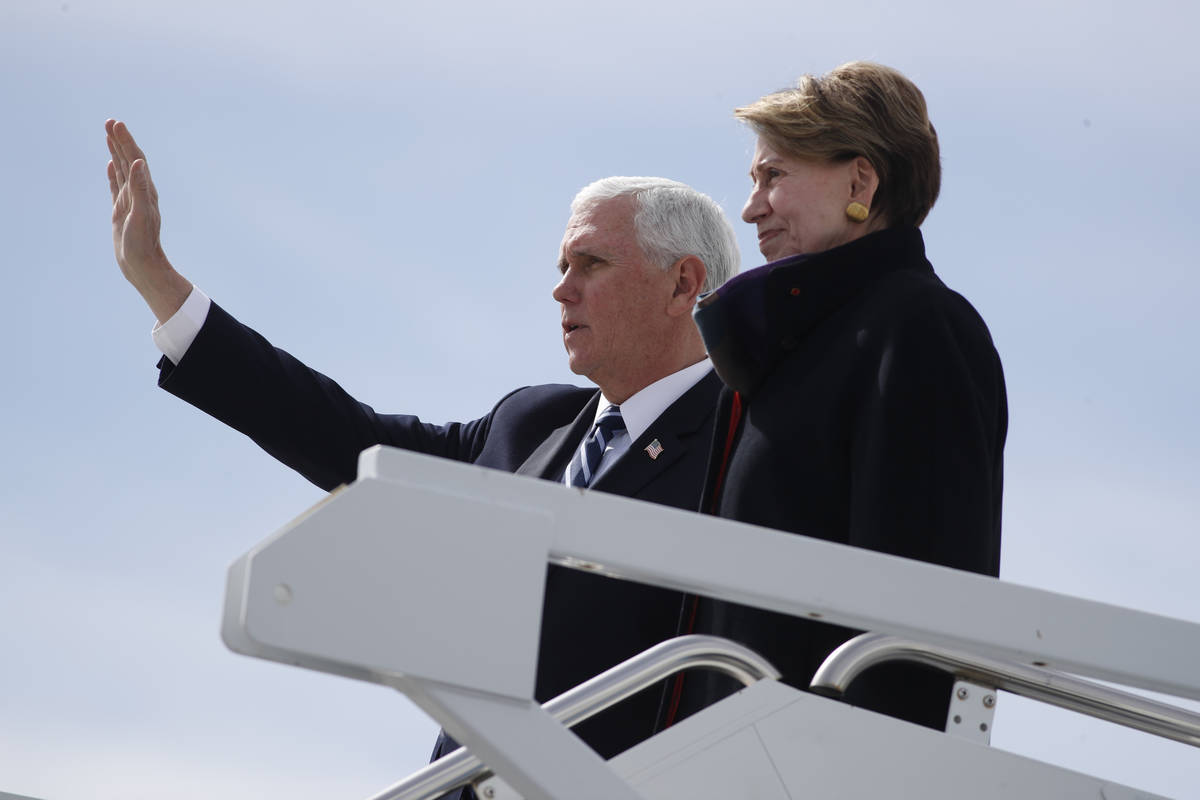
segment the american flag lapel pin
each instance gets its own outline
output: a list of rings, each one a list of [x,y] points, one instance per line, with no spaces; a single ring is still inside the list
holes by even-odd
[[[644,449],[651,459],[655,460],[663,453],[664,449],[658,439],[656,438]]]

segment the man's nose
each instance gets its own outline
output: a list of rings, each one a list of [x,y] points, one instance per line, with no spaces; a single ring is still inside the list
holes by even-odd
[[[573,301],[576,297],[576,293],[571,278],[571,272],[569,269],[564,272],[552,291],[552,296],[554,300],[560,303],[565,303]]]

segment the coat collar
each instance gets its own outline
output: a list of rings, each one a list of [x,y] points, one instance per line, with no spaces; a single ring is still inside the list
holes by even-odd
[[[554,429],[517,469],[514,474],[544,478],[561,482],[569,461],[578,446],[595,421],[597,405],[602,395],[597,389],[572,422]]]
[[[880,231],[824,252],[788,257],[738,275],[699,301],[693,313],[717,373],[727,385],[749,397],[776,364],[810,329],[883,276],[901,270],[919,270],[933,276],[932,267],[925,258],[923,240],[917,228],[896,228]]]
[[[636,496],[640,490],[686,454],[690,447],[707,448],[710,443],[706,437],[704,441],[692,441],[694,435],[714,412],[720,381],[716,374],[710,371],[663,412],[630,446],[611,467],[601,473],[591,488],[625,496]],[[656,454],[652,456],[648,449],[657,440]]]
[[[671,404],[630,446],[617,462],[597,476],[593,489],[629,496],[634,495],[692,448],[707,448],[710,441],[692,441],[714,410],[720,380],[715,373],[710,372]],[[533,476],[561,482],[568,462],[593,423],[600,395],[597,391],[572,422],[553,430],[517,470],[516,474]],[[662,452],[654,458],[646,450],[657,439]]]

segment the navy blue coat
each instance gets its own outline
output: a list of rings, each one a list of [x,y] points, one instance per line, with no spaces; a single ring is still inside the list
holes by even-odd
[[[486,416],[466,423],[428,424],[413,416],[380,414],[347,394],[335,381],[307,367],[214,304],[200,332],[179,365],[160,360],[159,386],[252,438],[264,450],[325,490],[355,480],[358,453],[369,446],[382,444],[560,482],[570,457],[593,422],[599,391],[565,385],[545,385],[520,388],[500,399]],[[548,571],[536,690],[537,699],[544,702],[617,663],[677,633],[682,602],[679,593],[553,566]],[[704,480],[720,382],[711,372],[656,419],[623,457],[597,479],[594,489],[686,509],[697,509]],[[662,686],[649,689],[576,727],[579,735],[605,758],[611,757],[652,734],[662,701]],[[663,448],[654,460],[643,450],[656,438]],[[447,592],[454,591],[453,576],[447,576]]]
[[[721,458],[713,458],[706,491],[708,509],[727,518],[994,576],[999,570],[1003,448],[1007,429],[1006,391],[1000,361],[983,320],[964,298],[944,286],[926,258],[919,230],[888,229],[822,253],[788,258],[738,276],[703,301],[695,315],[717,371],[741,395],[744,409],[722,483],[714,497]],[[703,600],[696,610],[695,631],[736,638],[772,661],[791,684],[803,688],[828,653],[855,631],[732,604]],[[944,727],[951,680],[922,668],[884,666],[869,671],[851,688],[850,701],[931,727]],[[686,677],[680,713],[688,714],[736,688],[715,675],[698,673]],[[732,391],[723,392],[717,428],[723,438],[730,415]]]

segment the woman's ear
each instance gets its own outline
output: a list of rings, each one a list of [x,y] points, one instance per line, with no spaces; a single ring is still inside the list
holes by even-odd
[[[851,192],[850,201],[861,203],[869,209],[872,205],[873,199],[879,185],[879,176],[872,164],[865,156],[858,156],[850,162],[851,178]]]

